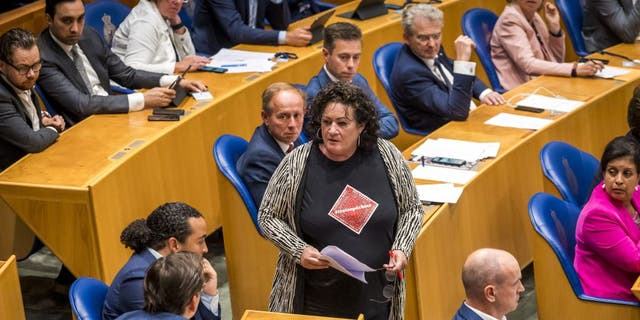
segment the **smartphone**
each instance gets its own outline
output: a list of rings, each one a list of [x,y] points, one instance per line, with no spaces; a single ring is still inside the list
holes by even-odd
[[[217,73],[224,73],[228,71],[228,69],[220,67],[204,66],[203,66],[198,69],[198,70],[203,71],[207,71]]]
[[[431,159],[432,164],[433,163],[446,165],[459,167],[465,165],[467,162],[465,160],[459,159],[450,158],[442,157],[435,157]]]
[[[540,113],[544,111],[544,109],[540,108],[525,106],[517,106],[516,105],[515,110],[531,112],[536,113]]]
[[[148,117],[148,121],[179,121],[180,117],[177,115],[157,114],[153,114],[155,115],[149,115]]]
[[[172,109],[158,108],[154,108],[153,111],[153,115],[179,115],[177,116],[183,115],[185,114],[185,110],[181,109]]]

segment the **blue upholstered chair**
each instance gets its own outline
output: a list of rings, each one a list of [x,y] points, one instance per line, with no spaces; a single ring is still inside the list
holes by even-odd
[[[576,205],[577,207],[582,208],[589,198],[593,189],[598,182],[599,172],[599,162],[595,157],[590,154],[580,150],[573,146],[564,142],[558,141],[551,141],[542,148],[539,155],[543,173],[556,187],[559,191],[563,199]]]
[[[109,287],[101,281],[93,278],[85,277],[81,277],[74,281],[69,291],[69,297],[71,306],[73,313],[78,320],[101,320],[102,307]]]
[[[222,135],[215,141],[213,148],[213,155],[219,169],[224,176],[229,180],[236,190],[244,203],[256,229],[260,234],[261,232],[258,222],[258,209],[249,191],[242,180],[236,168],[236,164],[241,155],[246,151],[248,145],[247,141],[240,137],[232,135]]]
[[[475,42],[475,50],[484,68],[488,78],[494,91],[502,93],[506,91],[501,85],[494,65],[491,58],[490,40],[492,35],[493,29],[498,18],[496,14],[486,9],[479,8],[475,8],[467,11],[462,18],[462,31]]]
[[[389,97],[391,97],[390,77],[396,57],[403,43],[395,42],[386,44],[376,50],[373,57],[373,66],[377,77],[383,86]],[[431,132],[412,128],[407,125],[406,121],[393,103],[392,105],[403,129],[408,133],[419,135],[426,135]]]
[[[131,9],[127,6],[115,0],[100,0],[88,3],[85,5],[85,21],[86,25],[94,29],[110,47],[113,34],[118,27],[129,13]],[[109,19],[111,24],[116,28],[112,30],[105,30],[104,26],[105,24],[104,19]],[[106,34],[105,31],[111,31]]]
[[[48,99],[38,84],[36,84],[34,88],[36,93],[37,94],[44,105],[48,113],[53,116],[53,115],[57,115],[58,113],[53,106],[48,100]]]
[[[555,3],[558,8],[574,49],[574,50],[578,56],[585,56],[589,54],[586,49],[581,31],[583,22],[583,9],[580,0],[556,0]]]
[[[538,308],[538,315],[543,319],[640,319],[640,303],[594,297],[584,293],[578,276],[574,268],[573,263],[575,252],[575,237],[576,225],[580,210],[577,206],[545,193],[537,193],[531,198],[528,208],[531,223],[537,234],[534,238],[534,254],[535,284]]]

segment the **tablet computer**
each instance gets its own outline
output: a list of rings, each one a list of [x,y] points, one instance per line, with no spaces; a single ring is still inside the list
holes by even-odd
[[[310,31],[312,34],[312,38],[308,44],[311,45],[323,40],[323,33],[324,27],[329,18],[334,14],[335,10],[330,10],[324,13],[318,17],[314,20],[310,27]]]
[[[385,5],[384,0],[362,0],[359,4],[356,10],[347,12],[339,15],[338,16],[351,19],[361,20],[365,20],[379,16],[387,14],[387,9]]]

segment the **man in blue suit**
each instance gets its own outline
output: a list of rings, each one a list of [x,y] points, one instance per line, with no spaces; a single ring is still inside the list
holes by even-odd
[[[118,273],[112,282],[105,298],[102,313],[102,320],[109,320],[114,319],[127,312],[143,309],[144,303],[143,281],[148,268],[158,259],[167,256],[172,253],[184,251],[194,253],[201,256],[208,251],[205,239],[207,234],[206,222],[200,213],[194,208],[184,203],[175,202],[164,204],[155,209],[146,219],[139,219],[134,221],[121,232],[120,240],[125,246],[136,251]],[[219,299],[216,285],[203,286],[200,295],[200,302],[192,319],[199,320],[220,320],[220,314]],[[217,276],[209,261],[203,258],[202,263],[205,269],[206,275],[214,285],[217,281]]]
[[[506,314],[516,309],[520,295],[524,290],[521,280],[521,272],[517,260],[509,253],[503,250],[484,248],[475,251],[467,258],[462,271],[462,278],[466,296],[466,300],[454,316],[452,320],[506,320]]]
[[[308,28],[297,28],[290,31],[286,31],[291,19],[287,0],[199,0],[195,12],[192,37],[196,51],[209,54],[215,54],[222,48],[230,48],[239,44],[307,46],[312,36]],[[273,30],[263,30],[265,17]]]
[[[239,158],[236,167],[243,181],[251,193],[255,203],[259,207],[267,185],[273,173],[286,154],[299,144],[298,139],[302,129],[304,114],[304,94],[291,84],[279,82],[272,84],[264,90],[262,97],[262,114],[263,124],[256,128],[245,153]]]
[[[452,120],[462,121],[467,119],[470,109],[475,107],[471,98],[478,98],[483,104],[495,105],[504,103],[504,97],[490,89],[475,76],[475,63],[469,61],[472,49],[475,45],[471,39],[461,35],[455,40],[456,60],[450,59],[441,47],[441,38],[444,20],[442,11],[430,5],[420,4],[405,8],[402,19],[404,44],[396,58],[390,79],[392,92],[391,101],[399,112],[399,116],[405,119],[409,127],[430,132]]]
[[[324,31],[324,42],[322,51],[325,62],[325,64],[318,74],[311,79],[307,87],[307,106],[310,106],[313,99],[321,89],[330,83],[337,81],[342,81],[351,82],[363,89],[371,98],[374,103],[377,113],[380,130],[379,134],[382,138],[390,139],[398,135],[398,123],[395,117],[389,110],[377,97],[371,89],[367,81],[362,75],[357,72],[360,60],[362,49],[362,34],[360,29],[356,26],[352,24],[344,22],[339,22],[327,26]],[[310,112],[306,116],[307,120],[311,117]]]

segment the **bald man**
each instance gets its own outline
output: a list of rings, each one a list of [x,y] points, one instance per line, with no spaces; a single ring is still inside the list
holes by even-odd
[[[474,252],[467,258],[462,270],[462,279],[466,295],[466,299],[453,318],[453,320],[506,320],[506,314],[516,309],[520,295],[524,290],[521,280],[521,274],[520,267],[516,259],[508,251],[488,248],[483,248]]]

